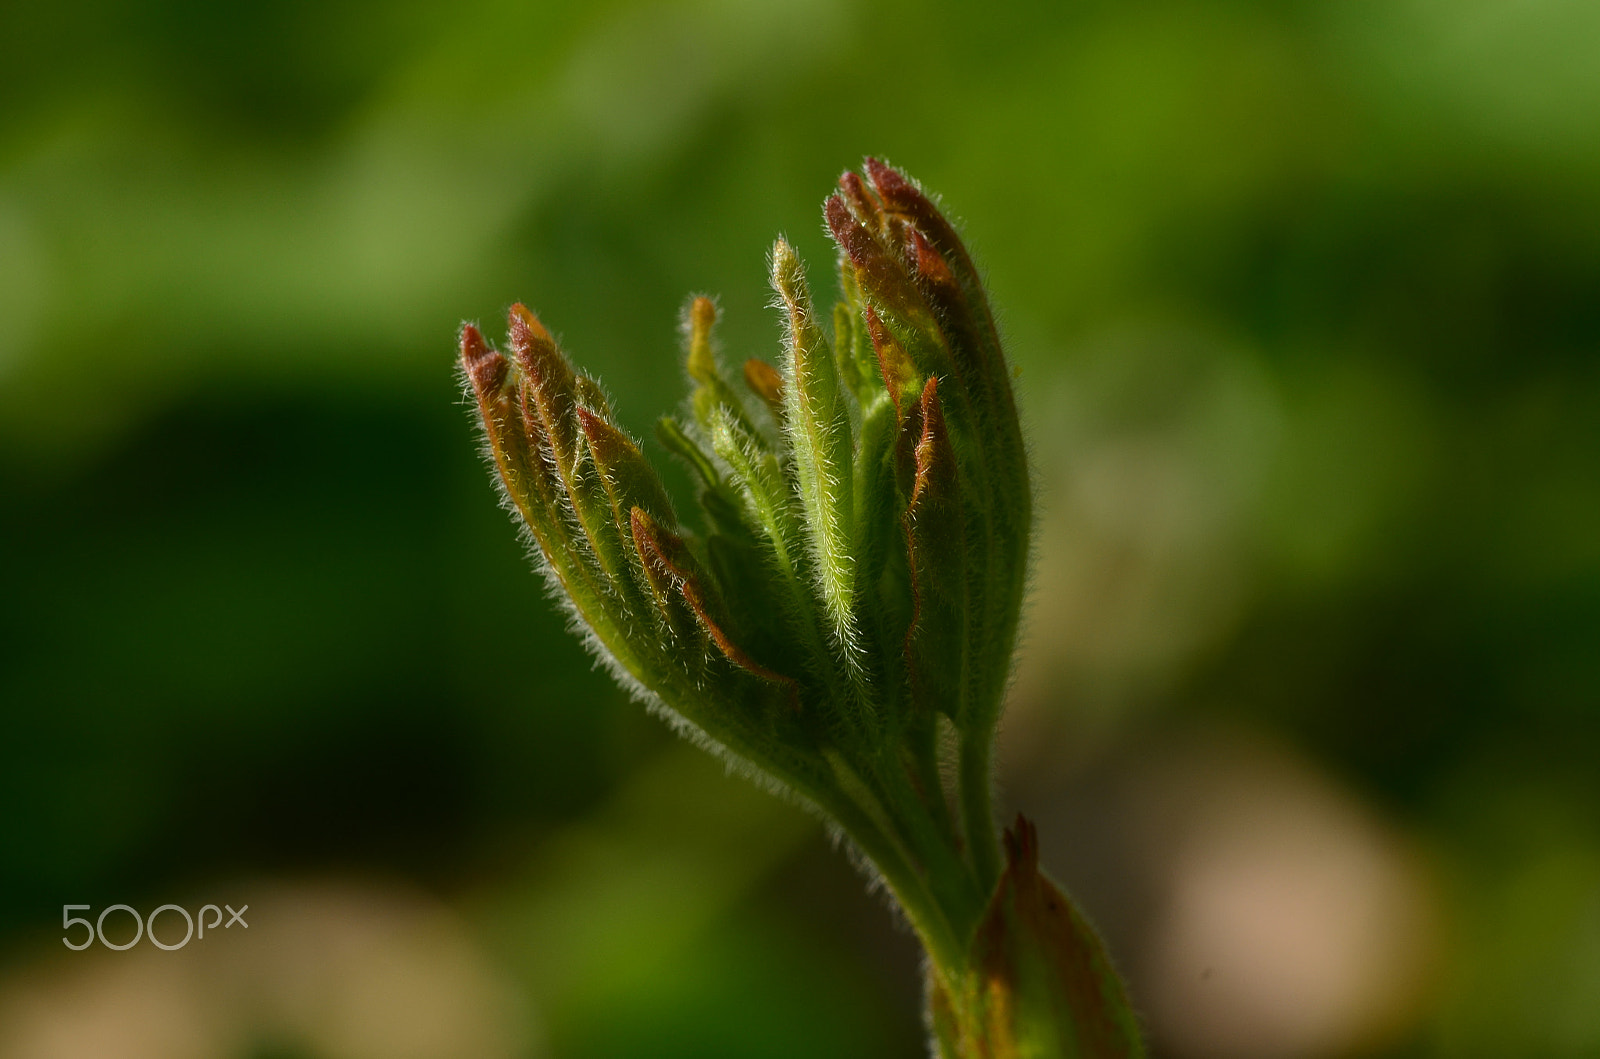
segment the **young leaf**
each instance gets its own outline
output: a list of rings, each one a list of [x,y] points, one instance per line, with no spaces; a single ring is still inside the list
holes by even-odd
[[[842,661],[854,674],[862,671],[860,632],[855,613],[855,558],[852,551],[851,429],[833,355],[816,320],[812,300],[799,259],[786,241],[778,240],[772,251],[772,282],[785,310],[787,361],[783,390],[785,401],[784,423],[793,459],[796,487],[804,513],[807,542],[821,595]]]

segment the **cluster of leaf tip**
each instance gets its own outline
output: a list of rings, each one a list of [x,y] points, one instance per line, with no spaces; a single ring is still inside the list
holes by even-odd
[[[509,312],[509,355],[492,349],[471,324],[461,330],[461,358],[505,495],[538,546],[549,575],[613,672],[688,732],[814,806],[849,837],[880,873],[929,950],[934,989],[954,998],[972,959],[971,945],[1004,873],[990,805],[992,744],[1011,663],[1023,591],[1030,524],[1028,469],[1007,366],[980,277],[953,227],[912,180],[870,158],[863,177],[847,172],[825,204],[826,225],[839,249],[841,299],[827,316],[817,313],[800,260],[782,239],[771,250],[771,281],[783,313],[784,349],[779,366],[750,358],[736,377],[719,364],[712,338],[717,308],[696,297],[686,312],[687,373],[693,389],[685,418],[660,422],[659,442],[688,466],[698,491],[702,532],[684,529],[639,445],[619,428],[600,385],[574,368],[540,320],[520,304]]]

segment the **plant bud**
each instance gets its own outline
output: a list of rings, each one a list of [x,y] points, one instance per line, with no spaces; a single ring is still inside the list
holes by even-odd
[[[505,498],[537,542],[546,572],[619,680],[689,735],[817,810],[856,846],[908,916],[929,954],[929,1023],[946,1058],[1138,1055],[1138,1039],[1119,986],[1092,932],[1038,867],[1035,833],[1024,820],[1007,837],[1004,869],[991,811],[992,745],[1011,665],[1026,574],[1031,507],[1026,459],[1006,362],[981,280],[953,226],[912,180],[871,158],[865,176],[845,173],[823,210],[837,249],[841,300],[820,315],[795,250],[780,239],[771,252],[770,277],[782,314],[782,358],[744,360],[741,385],[731,385],[716,357],[716,303],[694,296],[683,313],[684,368],[691,386],[685,416],[661,421],[657,438],[692,474],[699,530],[680,526],[664,486],[638,444],[620,428],[600,383],[577,371],[542,322],[520,303],[509,312],[509,356],[491,348],[474,325],[460,331],[460,361]]]
[[[1014,828],[1005,833],[1008,864],[973,941],[969,977],[955,984],[940,980],[936,970],[930,977],[930,1022],[943,1059],[1046,1059],[1131,1059],[1144,1054],[1137,1026],[1118,978],[1098,937],[1069,900],[1039,868],[1035,825],[1019,815]]]

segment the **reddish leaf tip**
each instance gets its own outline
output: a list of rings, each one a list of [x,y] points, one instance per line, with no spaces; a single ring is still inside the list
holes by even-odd
[[[516,303],[511,308],[507,316],[513,343],[527,345],[537,344],[554,348],[555,343],[552,336],[534,313],[521,303]]]
[[[841,196],[836,193],[826,199],[824,205],[825,221],[834,239],[842,246],[847,243],[847,234],[856,223],[848,207]]]
[[[874,227],[878,225],[881,213],[879,204],[860,175],[853,171],[846,171],[839,180],[839,193],[848,209],[852,212],[860,223]]]
[[[554,421],[571,414],[561,410],[571,401],[575,381],[572,369],[558,349],[552,336],[534,313],[518,302],[509,311],[509,326],[512,351],[521,369],[539,394],[541,414],[555,426],[562,430]]]
[[[896,169],[877,158],[867,157],[864,162],[864,167],[874,190],[886,200],[907,195],[920,195],[911,181]]]
[[[610,431],[609,425],[602,417],[583,405],[577,405],[576,410],[580,427],[593,445],[598,438],[603,438],[609,435]]]
[[[957,285],[954,275],[946,259],[921,232],[915,228],[910,228],[909,233],[910,255],[919,274],[934,286],[943,290],[953,289]]]
[[[503,356],[489,346],[478,329],[473,324],[465,324],[462,329],[460,339],[462,363],[475,390],[481,397],[487,397],[499,392],[507,377],[509,365]]]
[[[844,250],[852,265],[859,270],[869,268],[874,258],[872,235],[840,195],[834,194],[827,199],[824,206],[827,225],[836,243]]]

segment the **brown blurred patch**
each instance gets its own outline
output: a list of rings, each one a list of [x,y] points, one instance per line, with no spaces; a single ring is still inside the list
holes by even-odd
[[[1440,915],[1431,874],[1412,841],[1352,792],[1286,748],[1254,733],[1191,728],[1130,742],[1072,774],[1038,768],[1013,777],[1013,796],[1038,816],[1043,856],[1096,923],[1127,977],[1158,1054],[1187,1057],[1308,1057],[1369,1054],[1408,1031],[1424,1016],[1436,966]]]
[[[248,928],[218,929],[174,952],[141,945],[123,953],[92,949],[40,958],[0,981],[0,1055],[8,1059],[204,1059],[258,1054],[264,1048],[336,1059],[431,1059],[463,1055],[498,1059],[531,1055],[527,1018],[510,987],[480,951],[465,925],[443,906],[408,888],[386,882],[265,880],[243,882],[229,888],[249,898]]]

